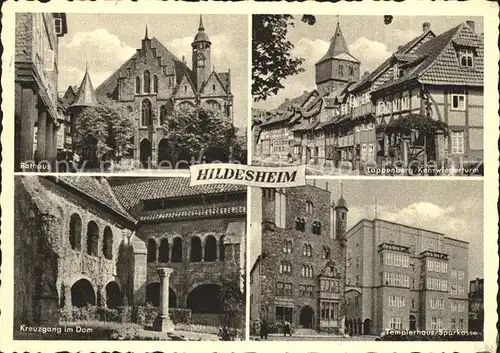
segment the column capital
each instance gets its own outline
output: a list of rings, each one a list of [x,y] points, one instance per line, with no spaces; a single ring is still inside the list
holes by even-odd
[[[164,278],[170,276],[170,275],[173,271],[173,269],[171,268],[163,267],[159,267],[161,268],[157,268],[157,272],[160,278]]]

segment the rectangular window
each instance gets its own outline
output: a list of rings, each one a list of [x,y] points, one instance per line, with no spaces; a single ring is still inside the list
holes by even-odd
[[[283,295],[284,291],[284,283],[282,282],[277,282],[276,289],[277,296],[278,295]]]
[[[290,283],[285,283],[284,290],[284,295],[289,296],[293,295],[292,294],[292,284]]]
[[[451,134],[451,146],[452,154],[463,154],[464,152],[464,132],[462,131],[452,131]]]
[[[385,103],[383,101],[379,101],[377,107],[377,114],[380,115],[384,114],[385,107]]]
[[[63,34],[62,23],[62,19],[60,18],[55,18],[55,22],[54,20],[55,26],[55,31],[56,35],[61,35]]]
[[[466,107],[465,100],[465,94],[461,93],[460,94],[456,93],[452,93],[454,94],[451,94],[451,102],[452,104],[451,109],[454,110],[464,111]]]
[[[463,270],[459,270],[458,273],[458,279],[463,279],[464,277],[464,272]]]
[[[458,329],[463,330],[464,328],[464,321],[463,319],[459,319]]]
[[[453,318],[451,320],[451,330],[455,330],[456,328],[456,320],[457,319]]]

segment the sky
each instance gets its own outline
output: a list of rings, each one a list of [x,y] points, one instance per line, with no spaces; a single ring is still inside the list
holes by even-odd
[[[430,22],[432,31],[437,35],[468,20],[474,20],[476,32],[483,33],[483,22],[482,17],[462,17],[398,16],[394,16],[391,24],[385,26],[383,16],[339,16],[340,25],[351,54],[361,62],[361,75],[366,71],[372,71],[395,51],[398,46],[406,43],[422,33],[422,26],[423,22]],[[306,90],[311,90],[315,88],[315,63],[327,52],[331,38],[336,28],[337,16],[316,16],[316,24],[312,26],[300,21],[300,15],[295,15],[295,27],[289,27],[287,39],[294,43],[293,56],[305,58],[303,65],[305,72],[291,76],[281,82],[286,87],[279,91],[277,95],[270,97],[266,100],[254,103],[252,107],[260,109],[274,109],[288,98],[292,99],[300,95]]]
[[[363,218],[374,219],[377,208],[377,218],[443,233],[447,236],[469,242],[469,280],[479,277],[483,279],[483,182],[479,180],[403,180],[393,179],[389,180],[358,179],[354,180],[342,180],[343,186],[343,196],[348,206],[348,230]],[[261,196],[260,189],[252,188],[251,201],[250,262],[252,266],[256,258],[260,253],[260,245],[262,213],[259,200]],[[333,201],[337,201],[340,196],[341,180],[315,180],[316,186],[326,189],[326,182],[332,194]],[[314,184],[311,179],[307,183]]]
[[[135,53],[136,49],[141,47],[141,41],[144,37],[147,24],[149,37],[155,37],[171,51],[181,61],[183,54],[189,67],[191,67],[191,44],[198,30],[199,15],[163,15],[127,14],[79,14],[67,13],[68,34],[61,38],[59,46],[59,91],[65,91],[69,85],[79,85],[84,76],[86,62],[95,88],[101,83]],[[248,17],[244,15],[203,15],[204,28],[212,44],[212,56],[211,61],[216,70],[226,72],[230,67],[232,80],[232,90],[234,97],[234,124],[246,130],[248,112]]]

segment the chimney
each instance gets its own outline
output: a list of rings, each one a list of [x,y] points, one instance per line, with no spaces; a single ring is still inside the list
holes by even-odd
[[[467,20],[466,23],[470,29],[474,32],[475,32],[475,22],[471,20]]]
[[[425,32],[429,30],[431,26],[430,22],[424,22],[422,26],[423,32]]]

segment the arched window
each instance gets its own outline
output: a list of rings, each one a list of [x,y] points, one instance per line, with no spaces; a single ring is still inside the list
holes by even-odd
[[[81,250],[81,242],[82,222],[80,216],[75,213],[71,215],[70,222],[70,231],[69,238],[70,244],[72,249],[77,250]]]
[[[199,237],[195,236],[191,238],[190,259],[191,262],[200,262],[202,259],[202,246],[201,241]]]
[[[103,254],[106,259],[112,259],[112,253],[113,235],[111,230],[109,226],[107,226],[104,231],[103,244]]]
[[[141,125],[144,126],[148,126],[152,125],[152,108],[151,103],[148,99],[144,99],[142,103],[141,116]]]
[[[136,94],[140,94],[141,92],[141,81],[140,77],[136,77],[135,82],[135,90]]]
[[[159,249],[159,262],[164,263],[170,262],[169,261],[169,244],[168,239],[162,239]]]
[[[158,93],[158,78],[155,74],[153,80],[153,87],[154,93]]]
[[[322,259],[329,259],[330,257],[330,249],[327,247],[323,247],[323,250]]]
[[[183,253],[182,244],[182,239],[178,237],[177,237],[173,239],[172,252],[171,262],[173,262],[177,263],[182,262]]]
[[[313,214],[314,210],[314,206],[312,202],[310,201],[306,201],[306,213],[309,214]]]
[[[165,124],[167,116],[167,109],[165,105],[162,105],[160,108],[160,125],[161,125]]]
[[[90,221],[87,226],[87,254],[95,256],[98,256],[98,248],[99,230],[97,225],[94,221]]]
[[[279,264],[279,273],[282,274],[284,270],[283,266],[283,262],[282,260]]]
[[[219,259],[220,261],[224,261],[225,259],[225,252],[224,239],[225,239],[224,235],[220,237],[219,244]]]
[[[301,226],[300,224],[300,229],[301,231],[305,231],[305,222],[304,218],[301,218],[300,220]]]
[[[147,262],[150,263],[154,262],[156,261],[157,249],[156,241],[154,239],[150,239],[148,240],[147,251]]]
[[[217,242],[214,236],[210,235],[205,238],[204,259],[205,261],[209,262],[216,261],[217,257]]]
[[[320,235],[321,233],[321,223],[318,221],[314,221],[316,222],[313,222],[312,228],[312,232],[313,234],[317,234]]]
[[[151,91],[151,79],[150,74],[148,70],[145,70],[143,74],[144,76],[144,93],[145,93],[149,94]]]

